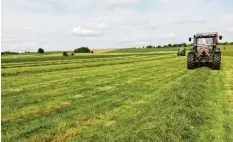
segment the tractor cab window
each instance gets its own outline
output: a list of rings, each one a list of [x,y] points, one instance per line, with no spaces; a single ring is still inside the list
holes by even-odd
[[[213,45],[214,43],[214,38],[197,38],[197,45]]]
[[[211,53],[213,49],[214,39],[215,38],[197,38],[197,50],[198,52],[204,49],[203,48],[207,49],[205,50],[208,50],[209,53]]]

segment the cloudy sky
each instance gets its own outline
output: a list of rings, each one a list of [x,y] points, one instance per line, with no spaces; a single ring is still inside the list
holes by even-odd
[[[223,41],[233,41],[233,0],[85,0],[1,0],[2,19],[2,51],[35,51],[42,46],[46,51],[61,50],[70,50],[82,46],[87,46],[91,48],[112,48],[150,45],[161,45],[171,43],[177,43],[184,42],[188,43],[188,37],[197,32],[217,31],[224,36]]]

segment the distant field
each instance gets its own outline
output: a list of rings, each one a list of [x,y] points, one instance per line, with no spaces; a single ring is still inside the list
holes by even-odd
[[[2,126],[2,141],[6,142],[25,141],[34,141],[38,142],[45,141],[72,141],[76,142],[85,141],[174,141],[214,141],[218,142],[223,141],[233,141],[233,50],[233,46],[227,46],[226,50],[221,49],[223,53],[222,60],[222,69],[218,71],[213,70],[204,67],[193,70],[187,70],[186,65],[186,57],[182,56],[176,56],[177,49],[173,48],[161,49],[124,49],[116,50],[103,54],[79,54],[72,57],[63,57],[62,53],[58,53],[43,55],[39,54],[19,55],[5,55],[1,57],[2,67],[2,95],[2,116],[1,120]]]
[[[119,49],[112,51],[106,53],[135,53],[150,52],[164,52],[162,51],[176,52],[178,51],[180,47],[171,47],[167,48],[125,48]],[[223,49],[224,45],[220,45],[219,47],[221,48],[222,52],[226,53],[226,54],[230,53],[230,55],[233,51],[233,45],[229,45],[225,46],[226,48],[226,50]],[[189,45],[188,47],[183,47],[187,50],[185,51],[189,51],[191,47]]]
[[[233,45],[229,45],[227,46],[221,45],[220,47],[223,54],[223,55],[228,56],[233,56]],[[223,47],[227,48],[225,49],[225,51]]]
[[[107,49],[91,49],[94,53],[95,54],[99,54],[107,52],[112,52],[110,51],[119,50],[116,48],[111,48]]]
[[[172,47],[170,48],[124,48],[108,52],[109,53],[135,53],[150,52],[154,52],[167,51],[171,52],[171,51],[175,52],[173,51],[178,51],[179,48],[177,47]],[[189,47],[185,47],[186,50],[188,50],[191,48]]]

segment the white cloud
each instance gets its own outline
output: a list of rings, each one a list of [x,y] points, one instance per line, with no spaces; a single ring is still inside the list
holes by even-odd
[[[229,32],[233,32],[233,27],[231,27],[226,30]]]
[[[170,1],[168,0],[157,0],[158,2],[163,3],[168,3]]]
[[[97,30],[85,29],[79,26],[76,28],[71,29],[73,30],[73,35],[78,36],[101,36],[104,34],[102,32]]]
[[[107,30],[108,28],[108,24],[103,22],[102,23],[97,25],[97,27],[101,30]]]
[[[171,38],[176,37],[176,34],[174,33],[167,33],[169,34],[165,34],[163,37],[167,38]]]
[[[135,3],[137,1],[135,0],[109,0],[110,3],[115,4],[128,4]]]

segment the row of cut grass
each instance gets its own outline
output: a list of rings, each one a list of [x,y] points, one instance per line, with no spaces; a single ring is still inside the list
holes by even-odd
[[[105,66],[119,64],[126,64],[135,62],[139,62],[148,61],[159,58],[160,59],[168,58],[169,57],[159,56],[150,57],[142,59],[129,59],[125,58],[121,60],[120,59],[115,61],[105,61],[95,62],[81,63],[77,63],[61,65],[51,65],[44,67],[46,66],[36,66],[20,68],[9,68],[3,69],[1,75],[4,76],[16,75],[23,74],[35,73],[42,72],[52,72],[62,70],[68,70],[80,68],[88,68],[92,67]],[[170,56],[170,58],[174,57],[175,56]]]
[[[51,55],[43,56],[37,56],[33,55],[29,56],[20,55],[17,57],[16,58],[11,56],[5,56],[1,58],[1,62],[3,63],[7,63],[24,62],[39,62],[43,61],[60,60],[69,60],[86,59],[91,59],[96,58],[94,59],[103,58],[121,57],[133,56],[129,53],[127,54],[116,54],[112,53],[114,54],[102,54],[90,55],[82,54],[74,56],[65,57],[61,56],[55,56]],[[162,55],[173,54],[171,53],[135,53],[134,55],[142,56],[147,55]]]
[[[9,68],[11,68],[28,67],[41,66],[56,65],[68,64],[77,63],[82,63],[95,62],[106,61],[110,61],[126,59],[126,58],[129,59],[137,59],[142,57],[136,56],[131,55],[133,56],[121,57],[104,58],[97,58],[99,59],[94,58],[88,59],[70,60],[51,60],[45,61],[29,62],[20,62],[6,63],[2,63],[2,69]],[[147,55],[143,56],[144,57],[152,57]]]

